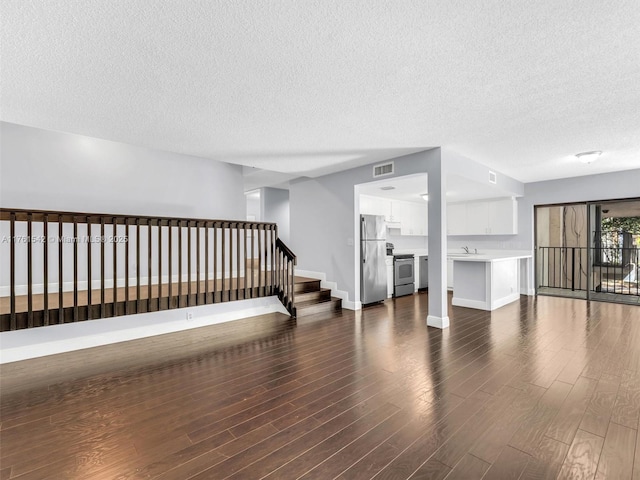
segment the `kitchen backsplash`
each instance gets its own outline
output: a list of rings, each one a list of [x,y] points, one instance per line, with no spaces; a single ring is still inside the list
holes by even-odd
[[[485,236],[467,236],[465,237],[448,237],[448,249],[453,250],[461,250],[465,246],[472,249],[485,250],[507,250],[511,251],[518,250],[524,250],[528,248],[523,242],[515,241],[513,236],[495,236],[488,238]],[[387,233],[387,242],[393,243],[396,249],[400,250],[413,249],[428,249],[428,237],[424,236],[411,236],[391,235]]]
[[[388,232],[387,237],[387,242],[393,243],[396,249],[402,250],[409,249],[427,249],[428,247],[427,242],[429,237],[423,236],[411,236],[391,235],[390,236]]]
[[[453,250],[461,249],[466,246],[472,249],[485,250],[523,250],[528,248],[523,242],[515,241],[513,236],[496,236],[488,239],[486,236],[468,236],[466,237],[453,239],[453,237],[448,237],[448,249]]]

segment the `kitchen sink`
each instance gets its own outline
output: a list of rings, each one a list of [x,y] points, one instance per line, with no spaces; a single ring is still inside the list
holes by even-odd
[[[482,255],[479,253],[450,253],[452,254],[447,254],[447,257],[452,258],[462,258],[471,257],[479,255]]]

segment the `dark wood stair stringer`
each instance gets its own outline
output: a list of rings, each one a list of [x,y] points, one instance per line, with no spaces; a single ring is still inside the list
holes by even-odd
[[[340,312],[342,309],[342,299],[331,296],[331,290],[321,287],[321,281],[316,279],[296,276],[294,289],[295,295],[295,304],[298,317],[311,315],[328,312]]]

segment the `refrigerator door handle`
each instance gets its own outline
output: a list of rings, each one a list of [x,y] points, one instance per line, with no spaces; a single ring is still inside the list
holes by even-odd
[[[363,263],[366,263],[366,256],[367,242],[362,242],[363,246],[363,255],[362,259]]]

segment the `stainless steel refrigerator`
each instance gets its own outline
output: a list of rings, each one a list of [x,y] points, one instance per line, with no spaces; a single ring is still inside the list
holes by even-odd
[[[386,226],[384,220],[384,216],[368,215],[361,215],[360,219],[361,235],[361,302],[365,305],[385,300],[387,296],[386,244]]]

